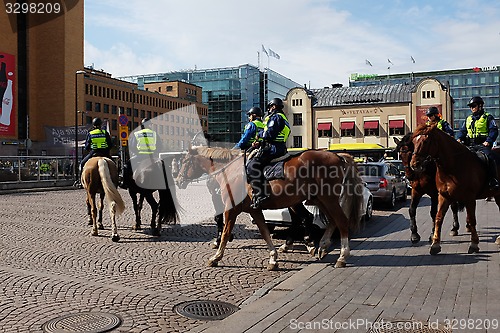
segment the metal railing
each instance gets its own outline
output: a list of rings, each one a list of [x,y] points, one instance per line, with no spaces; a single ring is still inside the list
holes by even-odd
[[[5,183],[13,183],[49,181],[61,181],[74,180],[74,169],[73,165],[74,161],[74,157],[70,156],[0,156],[0,184]]]

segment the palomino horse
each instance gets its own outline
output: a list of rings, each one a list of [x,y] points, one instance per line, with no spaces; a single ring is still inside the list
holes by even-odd
[[[100,214],[99,229],[104,229],[102,222],[102,210],[105,197],[108,204],[111,217],[112,226],[111,231],[111,239],[115,242],[119,241],[119,237],[116,224],[115,215],[120,214],[124,211],[125,205],[122,198],[117,189],[118,179],[118,173],[116,165],[111,159],[104,157],[93,157],[87,161],[81,175],[81,182],[87,193],[86,200],[89,217],[92,221],[93,226],[91,235],[98,236],[96,197],[98,193],[100,197],[100,206],[99,204]]]
[[[277,269],[277,252],[273,244],[262,213],[262,209],[275,209],[290,207],[307,200],[318,207],[326,217],[329,223],[321,240],[318,255],[321,259],[327,252],[331,243],[331,238],[336,225],[339,229],[341,238],[341,246],[340,255],[336,263],[336,267],[345,267],[347,258],[350,254],[349,241],[349,227],[358,228],[360,221],[360,206],[362,202],[362,181],[358,174],[356,166],[351,156],[347,154],[333,154],[326,151],[309,150],[286,161],[284,165],[285,178],[270,181],[266,186],[270,195],[263,203],[261,209],[251,209],[250,204],[251,187],[246,183],[244,160],[242,157],[236,158],[219,170],[213,173],[219,183],[224,204],[224,228],[219,247],[215,255],[209,259],[209,266],[216,266],[222,258],[237,217],[242,211],[250,214],[267,244],[270,251],[268,270]],[[192,149],[184,158],[176,183],[182,188],[190,180],[200,175],[203,171],[202,165],[212,163],[208,154],[198,149]],[[222,150],[229,151],[221,148],[208,148]]]
[[[415,244],[419,242],[421,238],[418,233],[418,229],[416,221],[416,213],[419,202],[423,195],[428,194],[431,200],[430,214],[434,224],[437,211],[438,203],[438,190],[435,183],[436,171],[436,165],[432,162],[426,163],[423,167],[423,171],[418,173],[410,168],[410,163],[414,148],[411,138],[413,133],[408,133],[400,140],[393,138],[396,145],[396,151],[400,154],[402,162],[405,168],[405,173],[407,178],[410,182],[412,188],[410,205],[409,210],[411,238],[411,242]],[[457,202],[452,202],[451,207],[453,214],[453,226],[450,235],[457,236],[459,228],[458,212],[459,208]],[[432,233],[429,237],[429,242],[432,242]]]
[[[436,184],[439,193],[438,202],[438,211],[436,215],[434,232],[430,254],[435,255],[441,251],[441,229],[444,217],[451,203],[457,201],[465,206],[467,213],[466,220],[471,232],[471,242],[468,253],[479,253],[479,239],[476,228],[476,219],[475,212],[477,199],[493,196],[498,207],[500,208],[500,191],[490,191],[487,186],[487,175],[483,164],[476,154],[433,125],[424,125],[418,127],[413,135],[414,151],[410,166],[418,172],[423,170],[423,165],[430,160],[434,161],[437,167]],[[500,242],[500,236],[496,242]]]
[[[153,189],[143,188],[138,185],[134,179],[132,172],[124,172],[124,177],[123,182],[127,185],[129,194],[132,199],[135,216],[135,224],[133,228],[135,230],[141,230],[141,212],[145,198],[151,208],[152,214],[150,223],[152,235],[156,236],[160,236],[162,228],[162,223],[170,223],[175,224],[178,219],[178,214],[176,208],[176,203],[171,192],[171,187],[165,186],[166,188]],[[162,174],[157,169],[164,167],[160,160],[144,169],[136,176],[140,178],[154,176],[154,174]],[[158,192],[159,201],[157,201],[154,194],[157,190]],[[129,167],[131,171],[131,167],[129,163]],[[172,186],[173,190],[176,188]],[[155,167],[157,170],[153,170]]]

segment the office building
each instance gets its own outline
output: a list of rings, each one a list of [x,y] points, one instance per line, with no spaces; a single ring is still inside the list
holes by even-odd
[[[136,82],[140,89],[146,89],[147,85],[153,83],[166,82],[175,80],[188,82],[202,87],[202,103],[208,105],[208,132],[212,141],[232,143],[239,141],[244,127],[248,120],[246,113],[251,107],[258,106],[264,109],[268,100],[277,97],[284,98],[291,88],[300,86],[299,84],[269,69],[261,70],[255,66],[246,64],[234,67],[207,69],[202,69],[122,77],[119,79]]]
[[[485,110],[494,116],[497,121],[500,119],[500,66],[491,66],[489,67],[475,67],[464,69],[434,71],[410,73],[385,75],[371,75],[355,73],[351,75],[349,85],[353,87],[372,85],[403,83],[411,83],[423,78],[432,77],[437,79],[445,85],[449,85],[450,93],[454,101],[453,114],[453,123],[451,123],[455,130],[459,129],[465,119],[471,112],[467,105],[468,101],[474,96],[481,96],[485,102]]]

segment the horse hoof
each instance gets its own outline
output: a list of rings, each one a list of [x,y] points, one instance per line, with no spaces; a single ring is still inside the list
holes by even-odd
[[[267,266],[267,270],[269,271],[273,271],[278,269],[278,263],[274,263],[274,264],[269,263]]]
[[[99,230],[104,230],[105,229],[103,225],[102,224],[98,226]]]
[[[285,244],[284,244],[278,248],[278,252],[283,253],[288,253],[289,249],[289,247]]]
[[[93,230],[92,232],[91,230],[91,235],[94,236],[98,236],[98,234],[97,230]]]
[[[474,244],[470,245],[468,250],[468,254],[477,253],[479,253],[479,248],[477,244]]]
[[[136,225],[131,228],[136,231],[142,230],[142,227],[140,225]]]
[[[451,230],[449,235],[452,236],[458,236],[458,231],[456,230]]]
[[[115,236],[112,236],[111,240],[114,242],[118,242],[120,239],[121,238],[117,235],[113,235]]]
[[[318,259],[320,259],[320,260],[324,258],[327,254],[328,253],[325,249],[321,248],[318,251]]]
[[[212,249],[217,249],[219,247],[220,243],[221,242],[216,239],[214,239],[211,243],[211,245],[210,245]]]
[[[412,234],[411,238],[411,242],[412,244],[416,244],[420,242],[421,238],[419,234]]]
[[[430,253],[432,255],[436,255],[441,252],[441,246],[431,246]]]
[[[161,236],[161,232],[157,229],[152,229],[152,235],[156,237],[157,237]]]
[[[495,244],[500,245],[500,236],[498,236],[495,242]]]
[[[346,266],[346,262],[341,260],[337,260],[335,266],[335,268],[345,268]]]
[[[314,257],[316,253],[316,248],[313,246],[307,246],[308,252],[312,257]]]
[[[88,223],[89,226],[93,225],[93,221],[91,220],[89,220]]]
[[[208,262],[208,266],[211,267],[217,267],[218,265],[218,261],[213,260],[209,260]]]
[[[466,232],[470,233],[471,231],[470,227],[468,226],[466,226]]]

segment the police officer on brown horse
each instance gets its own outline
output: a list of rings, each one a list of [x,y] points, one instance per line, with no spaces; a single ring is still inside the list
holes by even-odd
[[[252,208],[258,209],[267,196],[264,192],[264,180],[263,169],[270,161],[287,153],[287,149],[285,143],[290,134],[290,126],[287,118],[283,112],[284,104],[280,98],[274,98],[267,104],[268,115],[264,121],[264,130],[261,136],[262,141],[257,140],[251,145],[255,148],[261,148],[256,157],[249,161],[247,167],[247,176],[252,189]]]
[[[471,108],[472,114],[468,116],[460,129],[457,139],[460,142],[464,143],[477,151],[483,152],[488,158],[488,173],[489,178],[488,185],[491,190],[497,190],[499,187],[496,164],[494,157],[491,151],[492,147],[498,136],[498,129],[493,115],[492,115],[484,111],[484,100],[479,96],[472,97],[467,105]]]

